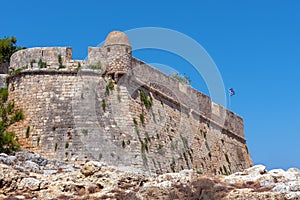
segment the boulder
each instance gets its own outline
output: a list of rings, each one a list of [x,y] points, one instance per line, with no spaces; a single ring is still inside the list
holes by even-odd
[[[29,160],[27,160],[26,162],[25,160],[24,167],[26,168],[30,171],[36,173],[42,173],[42,171],[39,165]]]
[[[252,167],[244,170],[245,173],[251,176],[257,176],[267,173],[266,167],[262,165],[256,165]]]
[[[102,163],[95,161],[90,161],[86,163],[85,163],[82,169],[81,168],[81,173],[86,176],[90,176],[97,172],[101,170],[102,164]]]
[[[38,180],[34,178],[26,178],[22,179],[22,180],[18,186],[18,189],[22,190],[27,189],[31,190],[32,191],[36,191],[40,189],[40,183],[42,183]]]

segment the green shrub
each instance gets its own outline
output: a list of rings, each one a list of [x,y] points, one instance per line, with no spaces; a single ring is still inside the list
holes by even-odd
[[[206,136],[207,132],[205,130],[203,133],[204,139],[207,139],[207,134]]]
[[[55,142],[54,151],[57,151],[58,147],[58,144],[56,143]]]
[[[58,56],[58,61],[59,65],[58,69],[63,69],[67,67],[63,65],[62,57],[60,53]]]
[[[97,63],[95,63],[88,65],[88,68],[94,70],[101,70],[102,68],[102,64],[99,60]]]
[[[8,132],[7,129],[12,125],[15,123],[24,119],[24,115],[22,110],[16,110],[14,107],[14,103],[10,102],[7,102],[8,96],[8,89],[2,89],[4,88],[0,89],[0,152],[9,153],[11,152],[19,149],[19,145],[17,143],[15,139],[15,133],[13,132]]]
[[[245,148],[248,155],[249,153],[249,151],[247,145],[245,145]]]
[[[148,151],[148,149],[147,144],[146,144],[142,142],[141,143],[141,154],[143,162],[143,164],[146,168],[148,166],[148,162],[147,158],[146,151]]]
[[[135,119],[137,118],[133,118],[133,122],[136,127],[138,124],[137,120]]]
[[[108,96],[110,95],[110,91],[114,90],[114,84],[111,79],[106,86],[105,91],[105,95]]]
[[[18,68],[18,69],[11,71],[9,71],[9,75],[16,75],[20,73],[25,69],[23,68]]]
[[[105,99],[102,99],[102,107],[104,113],[106,110],[106,104]]]
[[[178,73],[170,75],[170,77],[175,79],[182,83],[189,85],[191,84],[191,82],[190,78],[186,75],[184,75],[186,74],[182,75]]]
[[[143,103],[147,109],[150,109],[152,107],[153,101],[152,103],[152,98],[147,95],[143,90],[140,90],[140,99],[142,103],[143,101]]]
[[[140,114],[140,120],[142,125],[145,126],[145,118],[143,114]]]
[[[47,67],[47,63],[42,61],[42,59],[39,59],[39,60],[38,64],[39,68],[46,68]]]
[[[77,68],[74,70],[79,71],[82,69],[80,61],[79,63],[78,61]]]
[[[88,130],[87,129],[83,129],[82,132],[83,135],[86,136],[88,135]]]
[[[30,65],[32,69],[33,67],[33,63],[36,63],[35,59],[33,59],[30,61]]]
[[[67,141],[65,144],[65,145],[66,150],[69,146],[69,143]]]

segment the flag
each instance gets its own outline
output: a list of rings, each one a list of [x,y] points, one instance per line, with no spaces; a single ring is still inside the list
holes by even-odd
[[[230,88],[229,91],[229,95],[231,96],[235,95],[235,92],[233,88]]]

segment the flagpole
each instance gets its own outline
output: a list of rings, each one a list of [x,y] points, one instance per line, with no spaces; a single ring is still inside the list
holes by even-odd
[[[228,95],[229,99],[228,97],[229,101],[229,108],[231,111],[231,95],[229,93]]]

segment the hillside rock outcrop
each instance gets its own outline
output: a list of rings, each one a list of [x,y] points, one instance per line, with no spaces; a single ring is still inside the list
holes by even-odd
[[[13,155],[0,154],[0,198],[3,199],[248,199],[300,199],[300,170],[293,168],[286,171],[279,169],[269,171],[262,165],[257,165],[243,171],[227,176],[209,176],[198,174],[192,170],[184,170],[177,173],[169,173],[160,175],[150,174],[144,174],[132,168],[121,168],[109,166],[102,162],[90,161],[83,163],[78,162],[66,163],[41,157],[39,155],[22,152],[18,152]]]

